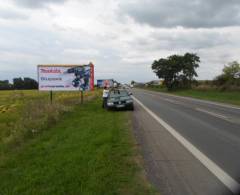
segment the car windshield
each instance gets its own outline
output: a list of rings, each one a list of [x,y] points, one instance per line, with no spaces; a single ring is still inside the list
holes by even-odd
[[[121,97],[125,96],[129,96],[128,92],[125,90],[114,90],[110,91],[110,96],[109,94],[110,98]]]

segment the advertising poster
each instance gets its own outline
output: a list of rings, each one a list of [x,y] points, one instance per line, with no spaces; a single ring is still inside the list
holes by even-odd
[[[101,80],[97,80],[97,86],[102,88],[105,87],[109,87],[107,88],[112,87],[113,87],[113,83],[114,83],[113,79],[99,79]]]
[[[44,91],[86,91],[93,90],[94,88],[94,67],[93,63],[88,65],[38,65],[38,74],[39,90]]]

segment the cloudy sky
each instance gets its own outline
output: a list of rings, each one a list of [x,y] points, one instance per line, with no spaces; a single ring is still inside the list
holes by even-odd
[[[0,80],[21,76],[27,76],[36,78],[36,64],[61,64],[65,63],[82,64],[93,62],[96,68],[96,78],[114,78],[125,83],[131,80],[146,81],[156,78],[150,69],[152,61],[173,54],[183,54],[187,52],[197,53],[201,59],[200,69],[198,69],[199,79],[212,79],[218,74],[226,63],[235,60],[240,60],[240,0],[100,0],[9,0],[0,2]]]

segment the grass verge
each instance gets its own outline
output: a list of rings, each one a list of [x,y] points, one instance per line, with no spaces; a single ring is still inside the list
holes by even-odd
[[[7,158],[0,162],[0,194],[85,194],[105,194],[152,194],[153,190],[139,175],[142,171],[141,167],[137,164],[135,158],[138,152],[134,148],[134,143],[129,130],[130,126],[129,121],[128,112],[107,112],[101,108],[101,101],[98,97],[98,99],[85,103],[84,106],[79,106],[69,113],[66,113],[57,124],[38,136],[31,140],[16,151],[9,151]]]
[[[206,100],[214,101],[216,102],[225,103],[229,104],[236,105],[240,106],[240,91],[221,91],[214,89],[205,90],[195,89],[179,90],[171,92],[167,91],[165,88],[153,87],[145,87],[142,89],[146,89],[156,91],[163,92],[175,95],[190,97]]]

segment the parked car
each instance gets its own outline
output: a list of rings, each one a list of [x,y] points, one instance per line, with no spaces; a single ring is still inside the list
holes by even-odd
[[[134,110],[134,106],[132,96],[131,98],[131,93],[124,89],[115,89],[110,91],[109,96],[107,102],[107,109],[123,109]]]

